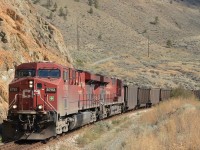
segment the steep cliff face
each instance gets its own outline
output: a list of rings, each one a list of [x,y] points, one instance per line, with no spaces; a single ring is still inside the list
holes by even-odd
[[[61,33],[54,26],[50,24],[44,19],[40,16],[29,1],[13,0],[1,0],[0,5],[0,106],[3,101],[2,99],[7,99],[7,86],[13,77],[15,65],[25,62],[32,61],[40,61],[44,60],[55,61],[62,64],[69,65],[71,64],[72,60],[65,46]]]

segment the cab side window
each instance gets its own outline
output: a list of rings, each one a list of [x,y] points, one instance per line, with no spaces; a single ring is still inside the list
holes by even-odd
[[[63,71],[63,80],[66,81],[68,80],[68,75],[67,71]]]

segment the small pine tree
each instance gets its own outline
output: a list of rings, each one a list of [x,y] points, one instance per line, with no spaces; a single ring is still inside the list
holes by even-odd
[[[93,11],[92,6],[89,11],[88,12],[88,13],[93,14]]]
[[[88,5],[91,6],[92,6],[93,2],[93,0],[88,0]]]
[[[167,48],[173,47],[172,46],[172,41],[171,40],[167,40],[166,44]]]
[[[102,34],[99,34],[98,39],[100,42],[102,39]]]
[[[56,2],[55,1],[54,7],[54,11],[57,11],[57,7],[58,7]]]
[[[40,2],[40,0],[36,0],[32,3],[36,4]]]
[[[99,6],[99,1],[98,0],[94,0],[94,7],[97,9]]]
[[[63,7],[65,8],[65,10],[63,14],[63,19],[66,20],[67,20],[68,11],[67,6]]]
[[[53,17],[53,13],[51,11],[48,17],[48,19],[51,19],[52,21]]]
[[[154,21],[149,23],[154,25],[158,24],[159,21],[158,16],[156,16]]]
[[[67,6],[65,6],[65,10],[64,15],[67,16],[68,14],[68,10]]]
[[[61,7],[60,6],[59,12],[59,16],[63,16],[64,14],[63,8]]]
[[[63,18],[65,20],[67,20],[67,15],[64,15]]]
[[[47,0],[47,5],[46,3],[47,8],[50,8],[52,5],[52,0]]]
[[[155,24],[157,24],[159,20],[157,15],[155,18]]]

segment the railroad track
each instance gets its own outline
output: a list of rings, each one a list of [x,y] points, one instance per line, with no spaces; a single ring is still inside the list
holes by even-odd
[[[23,141],[10,142],[0,146],[0,150],[35,150],[41,148],[42,146],[46,146],[50,145],[55,144],[60,140],[62,140],[68,137],[78,133],[80,130],[81,129],[89,127],[87,126],[92,126],[95,124],[93,123],[79,128],[57,136],[57,137],[49,139],[45,145],[44,142],[43,142]],[[119,118],[120,117],[126,116],[133,113],[137,113],[143,111],[144,109],[142,108],[137,110],[132,111],[128,111],[128,112],[117,115],[107,118],[101,121],[107,121]],[[147,110],[146,108],[145,110]]]
[[[0,146],[0,150],[30,150],[39,148],[42,144],[41,142],[31,142],[33,143],[27,142],[23,142],[19,141],[21,142],[10,142]]]

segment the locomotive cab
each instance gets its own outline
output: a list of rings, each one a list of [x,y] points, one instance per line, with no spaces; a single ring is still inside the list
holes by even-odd
[[[56,111],[57,107],[57,89],[59,88],[59,84],[61,79],[61,67],[53,63],[46,63],[40,62],[42,63],[26,63],[21,65],[16,68],[14,80],[9,84],[9,108],[8,113],[7,120],[4,121],[3,125],[4,129],[12,127],[13,130],[9,134],[7,130],[4,130],[3,135],[3,140],[7,141],[14,138],[19,139],[35,139],[41,140],[55,135],[55,123],[58,115]],[[43,130],[47,130],[43,136],[36,135]],[[14,135],[17,135],[21,137],[15,137]],[[39,139],[36,137],[40,137]]]

